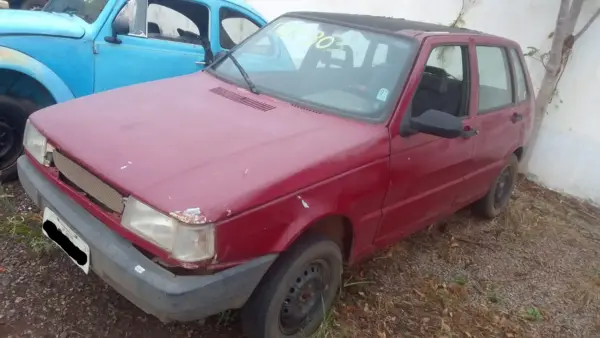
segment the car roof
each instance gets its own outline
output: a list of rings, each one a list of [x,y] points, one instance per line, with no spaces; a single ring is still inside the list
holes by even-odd
[[[300,17],[310,19],[353,26],[359,26],[392,33],[397,33],[403,31],[431,32],[454,33],[462,33],[482,35],[488,35],[478,31],[463,28],[446,26],[439,24],[435,24],[390,17],[377,16],[358,14],[352,14],[325,12],[296,11],[283,14],[286,16]]]

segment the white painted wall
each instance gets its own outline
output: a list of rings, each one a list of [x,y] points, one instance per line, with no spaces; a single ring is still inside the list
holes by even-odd
[[[533,156],[530,171],[532,177],[550,188],[600,204],[600,61],[600,20],[598,20],[576,45],[571,59],[558,88],[559,96],[551,106],[542,128],[539,142]],[[560,0],[476,0],[465,15],[466,27],[513,39],[520,43],[525,52],[528,46],[534,46],[545,52],[550,46],[549,34],[553,31]],[[302,10],[343,12],[400,17],[427,22],[449,24],[457,17],[462,4],[461,0],[284,0],[246,0],[270,20],[288,11]],[[543,69],[540,63],[528,58],[528,65],[537,91],[543,75]],[[600,0],[587,0],[578,27],[586,21],[600,4]]]

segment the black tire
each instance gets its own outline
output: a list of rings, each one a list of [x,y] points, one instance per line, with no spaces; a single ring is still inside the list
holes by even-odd
[[[23,135],[26,122],[30,114],[34,112],[38,108],[34,104],[29,101],[22,101],[6,96],[0,96],[0,182],[12,181],[17,178],[17,170],[16,163],[19,156],[23,154]]]
[[[341,249],[335,242],[321,236],[311,234],[301,239],[279,257],[267,273],[242,310],[242,321],[245,334],[250,338],[310,337],[319,327],[325,316],[329,311],[340,287],[343,264]],[[302,321],[302,324],[295,323],[292,314],[294,310],[293,304],[300,304],[305,301],[310,302],[308,321]],[[311,292],[319,283],[312,284],[318,269],[323,263],[328,265],[328,269],[324,267],[319,271],[329,276],[321,279],[328,286],[321,292]],[[304,297],[307,293],[321,295],[310,298]],[[294,332],[297,327],[301,327],[298,331]]]
[[[47,0],[25,0],[21,2],[20,9],[25,10],[40,10],[44,7],[47,2]]]
[[[512,193],[517,182],[519,163],[517,156],[512,154],[507,164],[503,168],[494,181],[487,194],[481,199],[473,204],[473,212],[478,216],[490,219],[494,218],[504,211],[508,206]]]

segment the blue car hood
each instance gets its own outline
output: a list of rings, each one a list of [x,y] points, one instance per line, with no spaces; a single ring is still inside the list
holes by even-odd
[[[85,33],[84,23],[80,18],[64,14],[60,14],[37,11],[19,10],[10,10],[4,9],[0,11],[0,37],[3,35],[36,35],[57,36],[71,38],[81,38]]]

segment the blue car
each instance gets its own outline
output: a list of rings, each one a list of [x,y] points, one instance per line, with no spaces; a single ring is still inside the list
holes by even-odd
[[[0,182],[16,178],[16,160],[23,151],[22,138],[27,117],[33,112],[44,107],[76,98],[124,86],[197,72],[213,61],[215,53],[232,48],[265,25],[267,21],[261,15],[242,0],[50,0],[40,11],[0,10]]]

